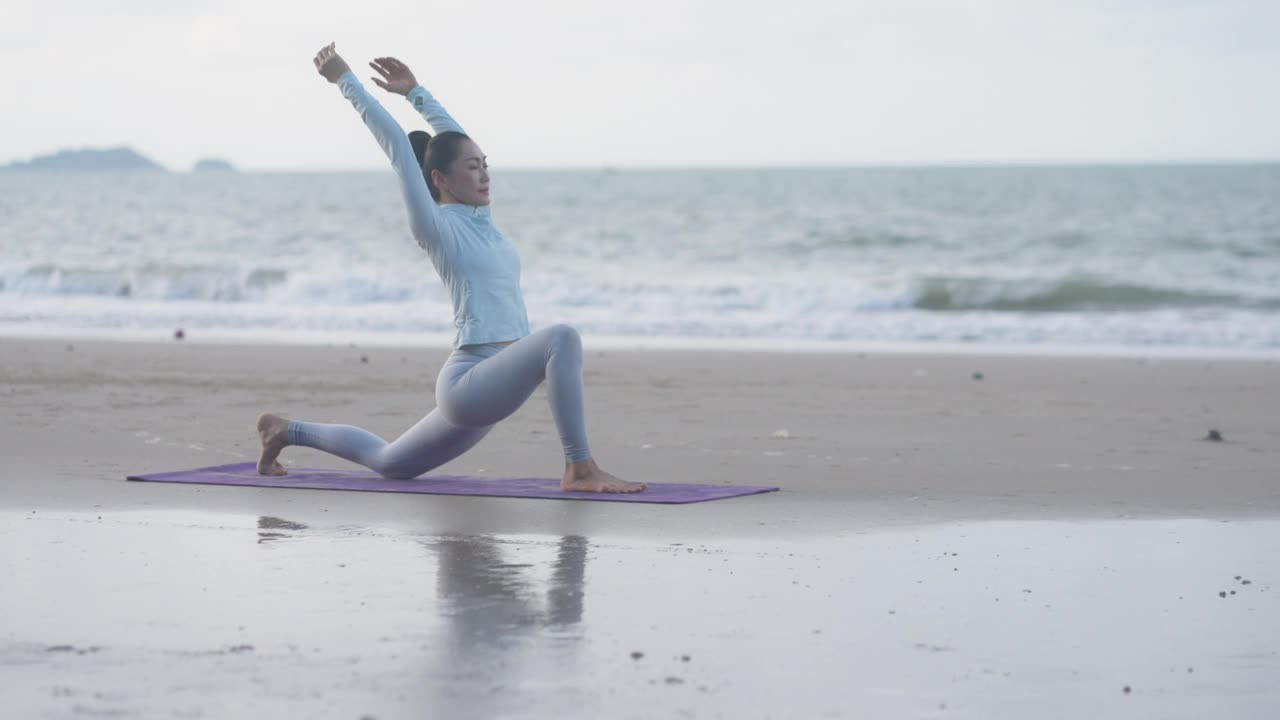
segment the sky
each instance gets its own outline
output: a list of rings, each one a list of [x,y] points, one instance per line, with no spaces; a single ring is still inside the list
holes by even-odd
[[[4,0],[0,5],[0,61],[9,70],[0,110],[0,164],[68,148],[130,146],[173,170],[184,170],[201,157],[224,157],[245,170],[372,170],[386,161],[351,107],[315,72],[310,59],[329,40],[408,131],[425,125],[404,100],[374,87],[367,61],[382,54],[400,57],[482,147],[495,167],[728,167],[1135,162],[1280,161],[1280,2],[1273,0],[615,0],[489,0],[478,2],[283,0]]]

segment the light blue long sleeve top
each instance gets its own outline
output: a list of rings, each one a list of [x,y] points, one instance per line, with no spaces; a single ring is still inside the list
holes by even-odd
[[[520,258],[515,248],[494,225],[488,207],[453,204],[437,205],[431,197],[424,176],[406,134],[381,104],[365,90],[354,74],[348,71],[337,80],[343,96],[354,106],[397,172],[413,238],[427,253],[450,295],[454,313],[455,347],[517,340],[529,334],[529,326],[520,286]],[[447,131],[464,132],[430,93],[420,86],[408,93],[407,100],[420,112],[436,134]]]

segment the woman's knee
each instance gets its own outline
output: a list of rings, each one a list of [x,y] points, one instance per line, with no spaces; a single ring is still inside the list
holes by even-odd
[[[580,353],[582,349],[581,337],[577,330],[573,327],[567,324],[557,324],[549,327],[547,331],[550,336],[551,345],[554,349]]]
[[[384,478],[396,480],[408,480],[416,477],[426,471],[418,467],[416,463],[412,464],[400,459],[388,459],[380,458],[372,469]]]
[[[404,448],[388,444],[366,463],[368,467],[386,479],[401,480],[412,479],[431,469],[420,453],[409,452]]]

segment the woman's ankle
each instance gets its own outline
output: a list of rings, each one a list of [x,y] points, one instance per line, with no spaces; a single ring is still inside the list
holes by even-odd
[[[599,467],[593,457],[589,457],[584,460],[577,462],[566,461],[566,474],[583,475],[599,470]]]

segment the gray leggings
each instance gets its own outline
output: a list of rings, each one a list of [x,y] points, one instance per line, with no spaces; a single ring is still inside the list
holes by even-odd
[[[437,407],[392,443],[355,426],[291,421],[288,428],[288,443],[318,449],[370,468],[384,477],[402,479],[415,477],[457,458],[478,443],[496,423],[516,412],[543,380],[547,380],[550,405],[568,462],[581,462],[591,457],[586,435],[582,372],[582,347],[578,332],[568,325],[556,325],[538,331],[505,347],[497,344],[467,345],[453,351],[440,371],[436,383]]]

